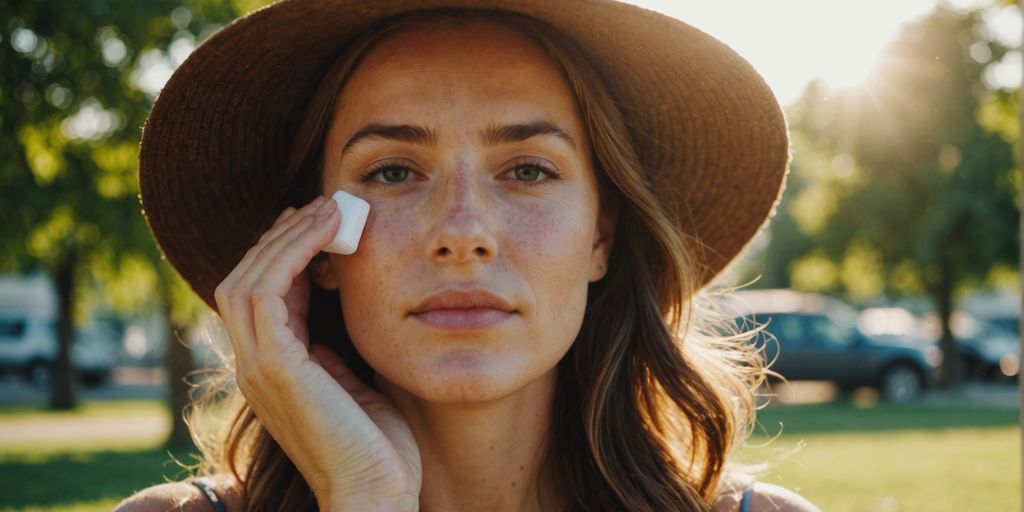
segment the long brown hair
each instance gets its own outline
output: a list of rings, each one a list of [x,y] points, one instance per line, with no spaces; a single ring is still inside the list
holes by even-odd
[[[341,89],[362,58],[376,44],[395,32],[426,23],[492,22],[512,27],[531,39],[551,57],[572,90],[591,142],[602,210],[616,212],[615,241],[605,278],[590,285],[582,328],[559,366],[549,457],[559,489],[564,489],[572,510],[706,511],[717,494],[728,458],[753,425],[754,390],[765,377],[760,359],[742,335],[723,327],[714,311],[699,300],[698,241],[685,236],[649,188],[649,175],[657,169],[645,169],[634,149],[633,137],[611,93],[580,48],[555,29],[530,17],[508,13],[461,10],[441,10],[409,14],[381,21],[353,40],[328,70],[309,104],[296,139],[288,172],[294,185],[287,202],[299,206],[321,191],[324,137]],[[194,436],[204,455],[207,471],[230,471],[242,485],[246,511],[317,509],[315,498],[298,471],[234,389],[232,393],[235,411],[226,429],[214,435],[194,427]],[[372,381],[372,371],[353,347],[342,322],[338,295],[313,286],[308,324],[312,342],[329,342],[365,380]]]

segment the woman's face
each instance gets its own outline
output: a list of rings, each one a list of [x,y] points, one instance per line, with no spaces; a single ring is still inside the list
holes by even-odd
[[[569,349],[582,324],[588,283],[603,277],[611,244],[609,219],[599,220],[598,190],[587,136],[570,90],[548,56],[520,33],[498,25],[481,22],[459,25],[434,23],[389,36],[365,56],[342,92],[325,144],[324,194],[343,189],[370,202],[370,214],[357,252],[349,256],[330,255],[330,266],[320,261],[323,272],[313,272],[321,286],[339,289],[346,326],[358,351],[387,383],[434,403],[492,400],[553,378],[556,364]]]

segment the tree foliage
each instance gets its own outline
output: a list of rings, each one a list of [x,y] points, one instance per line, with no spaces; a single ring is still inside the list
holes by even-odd
[[[880,295],[928,294],[944,322],[943,344],[949,362],[955,361],[955,348],[947,325],[955,290],[984,282],[995,267],[1016,265],[1018,257],[1019,166],[1015,153],[1018,92],[993,89],[986,81],[985,70],[1013,50],[992,37],[983,25],[982,10],[962,13],[940,5],[930,16],[908,25],[886,51],[866,84],[855,88],[837,91],[815,82],[787,112],[795,137],[796,154],[789,193],[774,226],[766,260],[776,260],[764,282],[842,294],[857,300]],[[955,370],[946,367],[944,375],[955,381]]]
[[[179,292],[185,286],[161,256],[141,214],[137,173],[138,145],[143,125],[155,95],[170,72],[198,42],[254,4],[224,0],[169,1],[83,0],[72,4],[16,0],[0,3],[0,64],[0,156],[0,200],[4,206],[4,222],[0,223],[0,273],[41,270],[57,278],[60,301],[60,353],[51,403],[63,409],[75,405],[68,356],[74,324],[85,322],[91,296],[124,311],[167,308],[173,324],[181,325],[203,308],[194,295]]]

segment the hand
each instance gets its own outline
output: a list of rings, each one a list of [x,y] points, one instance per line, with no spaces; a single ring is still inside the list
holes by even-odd
[[[214,296],[234,349],[237,385],[254,413],[299,470],[316,496],[322,510],[338,509],[357,510],[416,510],[422,478],[420,456],[409,426],[390,400],[366,385],[348,369],[343,360],[325,345],[317,344],[310,348],[306,318],[309,307],[310,283],[307,267],[315,255],[329,243],[341,221],[335,202],[319,196],[299,211],[288,207],[217,288]]]

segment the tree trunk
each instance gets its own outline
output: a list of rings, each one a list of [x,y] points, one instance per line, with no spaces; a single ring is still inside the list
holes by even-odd
[[[941,326],[939,345],[943,355],[942,363],[939,370],[938,383],[943,389],[956,389],[960,383],[960,353],[951,329],[951,319],[953,312],[953,301],[954,277],[951,264],[945,258],[941,258],[939,264],[940,275],[936,286],[932,288],[932,292]]]
[[[1021,288],[1021,293],[1024,293],[1024,246],[1024,208],[1020,208],[1019,241],[1020,246],[1018,270]],[[1018,371],[1018,380],[1019,422],[1024,425],[1024,371]],[[1018,151],[1024,152],[1024,102],[1019,87],[1018,92],[1018,100],[1020,112],[1020,128],[1021,140],[1018,145]],[[1019,354],[1024,354],[1024,325],[1018,321],[1020,351]],[[1019,497],[1022,512],[1024,510],[1024,486],[1022,486]],[[1019,0],[1019,13],[1024,17],[1024,0]],[[1021,299],[1021,314],[1019,318],[1024,319],[1024,299]],[[1024,205],[1024,186],[1020,193],[1021,202],[1019,204]],[[1024,429],[1021,429],[1021,446],[1024,448]],[[1024,449],[1020,453],[1020,464],[1024,464]],[[1024,162],[1024,154],[1018,156],[1018,162]],[[1024,165],[1021,165],[1021,175],[1024,179]]]
[[[166,445],[173,450],[183,450],[192,449],[194,445],[183,416],[184,409],[189,403],[189,387],[185,379],[195,369],[190,349],[180,337],[186,326],[178,324],[175,316],[172,311],[172,304],[169,294],[165,292],[162,302],[168,325],[168,334],[166,346],[165,363],[168,372],[169,400],[169,406],[172,416],[172,427]]]
[[[51,380],[50,408],[56,410],[66,410],[74,408],[76,404],[75,389],[75,374],[70,357],[71,347],[74,340],[73,305],[74,285],[74,276],[78,261],[78,255],[75,248],[70,247],[58,265],[56,281],[58,296],[58,317],[57,321],[58,343],[58,349]]]

